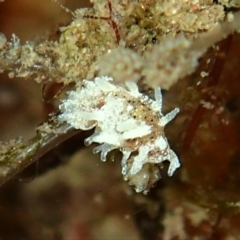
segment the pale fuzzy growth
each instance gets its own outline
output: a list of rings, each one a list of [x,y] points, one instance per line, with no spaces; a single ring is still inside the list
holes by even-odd
[[[129,80],[137,82],[140,78],[141,76],[141,72],[143,68],[143,60],[137,53],[132,50],[126,48],[118,47],[118,48],[111,50],[101,58],[101,61],[97,61],[95,69],[97,71],[99,75],[111,75],[114,79],[115,82],[124,82],[128,80]]]
[[[198,49],[196,50],[192,49],[192,41],[187,39],[183,36],[179,36],[175,38],[165,37],[160,45],[154,46],[152,50],[148,52],[146,52],[144,56],[145,60],[143,74],[146,78],[146,80],[150,86],[155,87],[160,86],[164,89],[168,89],[179,79],[186,76],[194,71],[198,64],[198,59],[206,50]]]
[[[162,96],[159,88],[155,90],[155,101],[139,92],[137,86],[134,82],[126,82],[125,86],[118,86],[111,83],[112,79],[108,77],[97,77],[92,81],[84,80],[82,88],[78,88],[74,91],[69,92],[68,99],[64,100],[60,106],[61,113],[58,117],[60,121],[65,121],[75,128],[85,130],[95,128],[95,133],[86,139],[84,144],[89,145],[94,142],[101,144],[94,149],[94,153],[101,152],[101,160],[106,161],[107,153],[114,149],[118,149],[123,153],[122,162],[122,173],[124,177],[130,184],[135,186],[136,191],[147,193],[150,188],[160,177],[158,166],[167,159],[170,163],[168,174],[171,177],[175,170],[180,166],[178,158],[175,153],[171,150],[164,133],[164,126],[175,117],[179,111],[178,107],[164,116],[161,111],[162,105]]]
[[[197,48],[193,47],[194,41],[188,39],[182,35],[180,35],[174,38],[168,36],[164,37],[160,45],[155,45],[150,51],[146,51],[144,55],[142,56],[133,51],[134,50],[119,47],[110,51],[101,58],[101,60],[96,63],[93,68],[97,75],[110,75],[116,83],[122,83],[128,80],[137,82],[142,77],[144,77],[148,85],[154,88],[159,86],[164,89],[168,89],[180,79],[193,72],[198,65],[198,58],[204,53],[206,48]]]

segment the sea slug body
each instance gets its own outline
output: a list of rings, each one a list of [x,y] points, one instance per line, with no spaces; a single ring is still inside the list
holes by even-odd
[[[85,139],[85,144],[89,145],[94,142],[101,144],[93,149],[93,153],[101,152],[101,160],[106,161],[107,153],[114,149],[119,149],[123,155],[121,164],[122,166],[122,172],[124,179],[134,186],[137,192],[142,192],[147,193],[154,183],[160,178],[159,164],[167,159],[170,163],[167,175],[171,176],[180,165],[179,160],[177,156],[170,147],[164,133],[164,126],[174,118],[180,109],[176,108],[164,116],[162,113],[162,96],[160,88],[155,89],[155,101],[145,95],[139,92],[137,85],[133,82],[126,82],[124,87],[112,84],[113,79],[105,76],[103,77],[97,77],[92,81],[84,80],[82,86],[68,93],[68,98],[61,103],[60,107],[61,113],[58,117],[60,121],[65,121],[72,126],[77,129],[87,130],[95,127],[95,131],[93,135]]]

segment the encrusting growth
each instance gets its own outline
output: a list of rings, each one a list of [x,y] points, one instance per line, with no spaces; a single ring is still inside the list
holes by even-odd
[[[101,144],[93,149],[93,153],[101,152],[101,160],[106,161],[107,153],[114,149],[118,149],[123,153],[122,162],[122,173],[124,177],[130,184],[135,186],[136,191],[147,193],[152,185],[160,178],[158,165],[167,159],[170,163],[168,174],[171,177],[175,170],[180,166],[178,158],[169,145],[164,133],[164,126],[174,118],[180,109],[176,108],[164,116],[162,113],[162,97],[160,88],[155,89],[155,100],[150,99],[149,97],[139,92],[137,85],[133,82],[126,82],[124,86],[118,86],[110,82],[114,79],[107,77],[97,77],[92,81],[84,80],[81,87],[69,92],[68,99],[64,100],[60,106],[61,113],[58,117],[60,121],[65,121],[75,128],[85,130],[95,128],[95,133],[86,139],[84,144],[89,145],[94,142]]]

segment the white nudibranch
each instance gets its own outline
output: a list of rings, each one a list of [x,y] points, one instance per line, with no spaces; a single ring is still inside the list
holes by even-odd
[[[60,121],[65,121],[72,126],[77,129],[87,130],[95,127],[95,131],[93,135],[85,139],[85,144],[89,145],[94,142],[101,144],[93,149],[93,153],[101,152],[101,160],[106,161],[107,153],[114,149],[119,149],[123,155],[121,164],[124,180],[128,181],[130,185],[134,185],[137,192],[142,192],[147,193],[152,186],[160,177],[159,164],[167,159],[170,163],[167,175],[171,176],[180,165],[179,160],[177,156],[170,147],[164,133],[164,126],[174,118],[180,109],[176,108],[164,116],[162,113],[162,96],[160,88],[155,89],[155,101],[147,96],[139,92],[136,84],[132,82],[126,82],[124,86],[118,86],[112,83],[113,78],[107,77],[97,77],[92,81],[84,80],[82,86],[68,93],[68,98],[61,103],[60,107],[61,113],[58,117]]]

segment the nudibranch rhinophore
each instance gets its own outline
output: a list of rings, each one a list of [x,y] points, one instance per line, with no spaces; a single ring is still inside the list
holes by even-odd
[[[125,82],[125,86],[119,86],[112,83],[113,79],[104,75],[103,77],[96,77],[93,81],[87,80],[83,80],[82,86],[68,93],[68,98],[61,103],[60,107],[61,113],[58,117],[60,121],[65,121],[73,127],[77,129],[86,130],[95,128],[94,134],[85,139],[85,144],[89,146],[92,142],[101,144],[93,149],[94,153],[101,152],[101,160],[106,161],[107,153],[114,149],[119,149],[123,154],[121,162],[123,178],[128,181],[130,185],[134,185],[136,191],[147,193],[151,187],[160,177],[159,164],[167,159],[170,163],[167,175],[171,176],[180,165],[178,157],[170,147],[164,133],[164,126],[174,118],[180,109],[176,108],[164,116],[162,113],[162,96],[160,88],[155,89],[155,100],[139,92],[138,87],[135,82]]]

